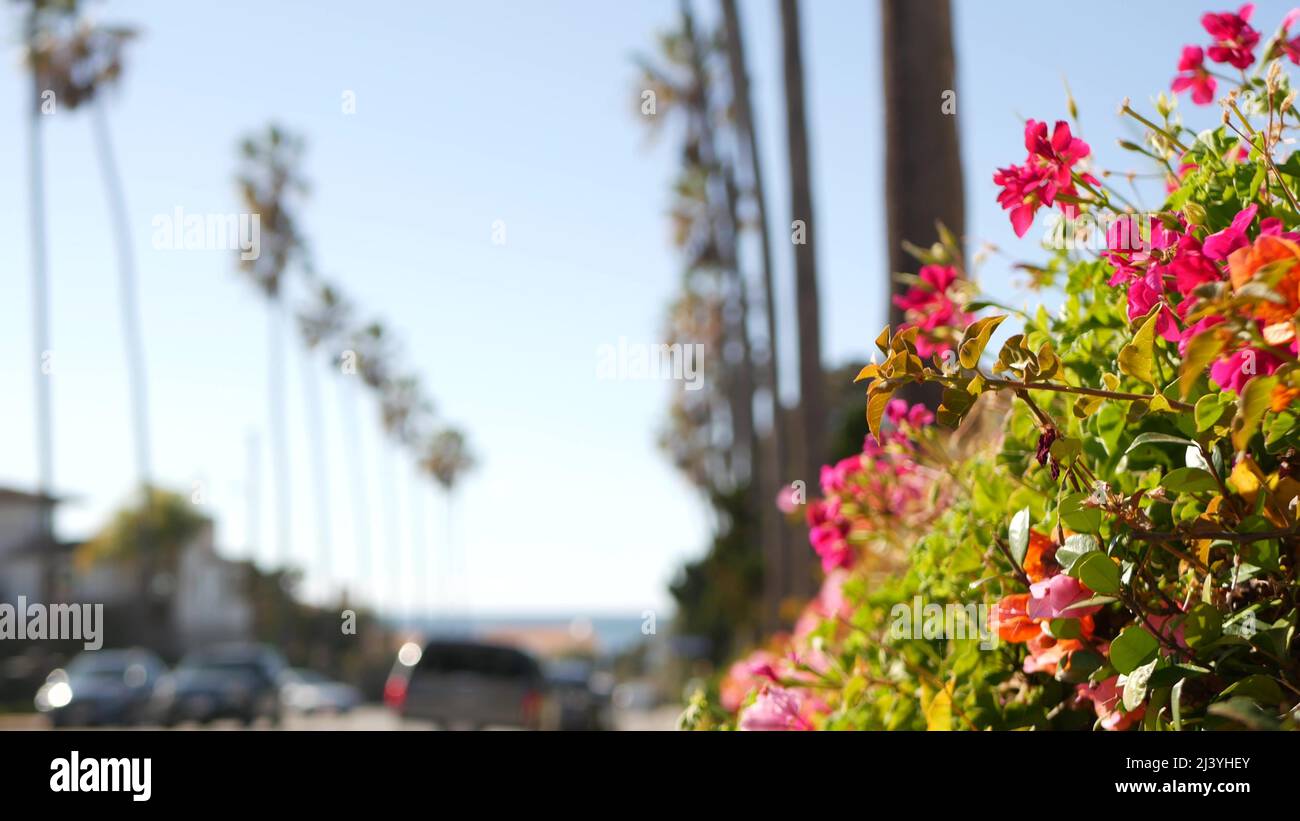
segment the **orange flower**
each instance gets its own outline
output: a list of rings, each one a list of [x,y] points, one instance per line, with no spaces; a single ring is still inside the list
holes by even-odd
[[[1288,387],[1283,385],[1279,385],[1272,391],[1270,402],[1270,408],[1273,412],[1278,413],[1285,411],[1300,394],[1300,387]]]
[[[1067,663],[1069,654],[1084,647],[1083,643],[1076,639],[1056,639],[1043,634],[1028,641],[1027,647],[1029,651],[1024,663],[1024,673],[1043,672],[1053,676],[1057,671],[1058,664]]]
[[[1272,287],[1283,299],[1283,304],[1260,300],[1251,307],[1251,315],[1265,323],[1264,335],[1269,344],[1280,345],[1291,341],[1295,335],[1293,317],[1300,308],[1300,244],[1277,236],[1262,236],[1253,245],[1240,248],[1230,254],[1228,260],[1233,290],[1240,290],[1260,273],[1261,269],[1269,268],[1267,280],[1273,283]],[[1274,271],[1274,265],[1283,270]]]
[[[1055,560],[1056,545],[1052,542],[1050,538],[1034,530],[1031,530],[1023,568],[1032,582],[1039,582],[1057,573],[1060,569]]]
[[[995,604],[990,615],[992,624],[998,630],[999,636],[1002,640],[1013,643],[1022,643],[1034,638],[1042,632],[1037,622],[1028,617],[1027,612],[1029,594],[1010,594]]]

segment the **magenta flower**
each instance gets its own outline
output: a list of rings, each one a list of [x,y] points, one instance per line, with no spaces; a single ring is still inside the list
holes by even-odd
[[[1229,64],[1239,69],[1245,69],[1254,62],[1253,48],[1259,43],[1260,35],[1248,22],[1254,10],[1254,5],[1249,3],[1242,6],[1237,13],[1208,13],[1203,16],[1201,21],[1204,28],[1215,40],[1207,52],[1210,59],[1216,62]]]
[[[1202,245],[1202,251],[1205,256],[1214,260],[1226,260],[1232,251],[1249,244],[1246,232],[1253,221],[1259,207],[1253,204],[1237,214],[1229,227],[1207,237]]]
[[[743,710],[739,717],[738,729],[744,731],[789,731],[813,729],[812,724],[801,715],[802,704],[799,696],[790,690],[767,684],[759,693],[754,702]]]
[[[900,330],[915,326],[920,330],[916,340],[917,354],[924,359],[951,349],[951,343],[944,334],[946,330],[967,324],[971,316],[959,309],[948,293],[949,289],[958,278],[957,270],[951,266],[924,265],[918,273],[921,284],[912,286],[907,292],[893,298],[894,304],[905,312],[908,322],[900,326]]]
[[[1030,586],[1030,599],[1027,606],[1027,616],[1032,619],[1078,618],[1098,612],[1102,606],[1096,605],[1072,610],[1068,609],[1075,603],[1090,598],[1093,594],[1075,578],[1061,573]]]
[[[1240,394],[1245,384],[1256,375],[1270,375],[1282,364],[1276,357],[1267,351],[1246,347],[1236,351],[1227,357],[1216,361],[1210,368],[1210,379],[1221,388]]]
[[[1185,46],[1178,65],[1179,75],[1175,77],[1171,84],[1172,90],[1177,93],[1191,88],[1193,102],[1199,105],[1205,105],[1213,101],[1217,82],[1204,66],[1204,50],[1196,46]]]
[[[1046,123],[1031,119],[1025,125],[1025,144],[1028,154],[1023,165],[998,169],[993,178],[994,183],[1002,187],[998,200],[1004,210],[1009,210],[1012,224],[1017,236],[1024,236],[1040,207],[1053,205],[1060,193],[1074,198],[1077,194],[1072,175],[1073,166],[1090,154],[1090,147],[1086,142],[1072,135],[1067,122],[1056,121],[1049,140]],[[1097,179],[1085,173],[1080,176],[1090,184],[1097,184]]]

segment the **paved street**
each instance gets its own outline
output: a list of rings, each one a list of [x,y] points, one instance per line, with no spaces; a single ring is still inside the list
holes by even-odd
[[[283,730],[419,730],[434,729],[428,722],[402,720],[386,708],[374,705],[365,705],[343,715],[308,715],[290,714],[284,719]],[[674,730],[679,710],[675,707],[662,707],[648,711],[619,711],[615,716],[616,728],[620,730]],[[44,716],[36,713],[0,715],[0,730],[37,729],[49,729],[49,723]],[[238,721],[222,720],[208,725],[185,723],[174,729],[185,731],[205,729],[212,730],[246,730]],[[272,727],[266,721],[259,721],[251,730],[268,730]],[[163,729],[160,727],[145,727],[139,729]]]

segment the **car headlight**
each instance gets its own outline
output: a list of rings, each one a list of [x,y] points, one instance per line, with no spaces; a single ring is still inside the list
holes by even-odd
[[[71,686],[65,681],[57,681],[50,684],[45,693],[45,700],[50,709],[58,709],[66,706],[71,703],[73,696],[73,692]]]

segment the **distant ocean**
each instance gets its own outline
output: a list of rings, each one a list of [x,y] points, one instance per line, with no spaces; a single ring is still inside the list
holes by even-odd
[[[647,638],[642,632],[643,621],[640,616],[592,615],[560,616],[538,615],[498,615],[449,616],[428,618],[407,618],[395,622],[400,627],[419,631],[427,635],[466,636],[507,629],[532,628],[567,630],[577,637],[590,630],[601,653],[619,653]],[[663,634],[670,625],[661,619],[655,625],[658,633]]]

